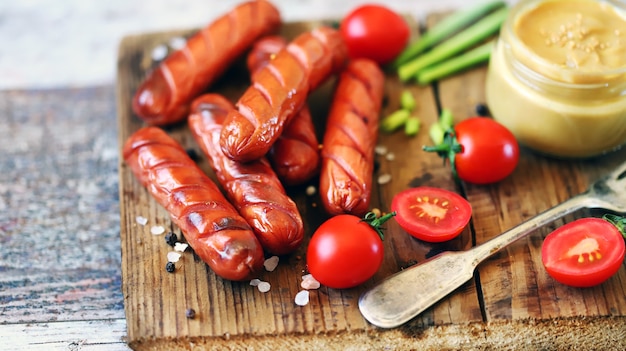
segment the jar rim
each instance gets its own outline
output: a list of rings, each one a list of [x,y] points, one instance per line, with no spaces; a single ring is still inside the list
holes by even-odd
[[[531,61],[535,65],[552,72],[551,77],[543,76],[547,80],[552,80],[552,84],[567,86],[575,85],[588,86],[589,88],[605,86],[611,81],[616,80],[623,82],[626,78],[626,64],[622,67],[596,71],[586,71],[571,67],[555,64],[542,57],[526,45],[516,34],[514,27],[520,17],[545,2],[572,1],[570,0],[528,0],[521,1],[514,5],[502,27],[500,35],[505,38],[509,42],[511,47],[515,47],[516,57],[524,57],[525,61]],[[605,3],[611,6],[626,22],[626,4],[615,0],[577,0],[580,1],[585,1]],[[573,81],[561,80],[555,77],[564,76],[574,77]]]

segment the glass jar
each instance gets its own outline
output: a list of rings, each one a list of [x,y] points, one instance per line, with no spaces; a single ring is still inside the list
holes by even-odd
[[[584,158],[596,156],[616,149],[626,143],[626,5],[619,1],[583,0],[522,0],[513,7],[501,29],[499,38],[490,59],[486,82],[486,100],[494,119],[508,128],[516,137],[520,143],[547,155],[570,158]],[[600,37],[595,47],[591,38],[597,28],[612,26],[606,37]],[[561,43],[566,61],[560,61],[540,50],[558,49]],[[567,11],[575,11],[573,23],[564,17]],[[585,65],[591,61],[601,63],[590,67]],[[614,25],[625,27],[623,32]]]

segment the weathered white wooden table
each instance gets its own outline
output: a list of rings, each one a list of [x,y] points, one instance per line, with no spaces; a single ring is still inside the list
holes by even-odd
[[[128,350],[125,340],[126,329],[121,288],[118,183],[118,157],[114,82],[117,46],[124,35],[149,31],[200,27],[240,1],[190,0],[176,2],[165,0],[142,1],[135,0],[83,1],[34,0],[30,1],[1,1],[0,6],[0,118],[0,332],[0,350]],[[286,21],[340,17],[362,1],[306,0],[275,0]],[[394,0],[384,2],[390,7],[419,18],[430,12],[450,10],[470,2],[461,0]]]

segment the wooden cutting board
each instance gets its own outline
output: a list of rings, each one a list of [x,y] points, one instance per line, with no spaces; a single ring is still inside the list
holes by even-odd
[[[498,184],[483,186],[467,184],[455,185],[448,169],[436,155],[421,151],[422,145],[430,144],[427,129],[436,120],[441,107],[452,109],[456,122],[475,114],[475,106],[485,101],[483,88],[486,69],[484,65],[431,86],[404,85],[390,72],[387,77],[383,115],[398,109],[400,92],[408,88],[416,98],[422,129],[416,137],[408,137],[401,133],[379,135],[379,144],[389,149],[387,155],[378,155],[374,179],[383,174],[391,174],[391,182],[374,186],[372,206],[387,212],[393,195],[406,188],[421,185],[439,187],[459,192],[471,202],[474,211],[472,223],[457,239],[441,244],[429,244],[413,239],[392,220],[386,227],[385,260],[379,272],[363,286],[345,290],[322,288],[311,291],[310,302],[307,306],[296,306],[294,299],[306,270],[305,251],[309,237],[327,215],[322,211],[317,197],[305,195],[306,185],[287,189],[296,202],[305,221],[306,239],[299,251],[281,259],[277,269],[259,277],[272,285],[270,291],[263,293],[246,282],[223,281],[189,251],[184,254],[174,274],[165,272],[166,254],[171,250],[162,236],[151,235],[150,227],[159,225],[182,236],[167,214],[138,182],[119,157],[123,289],[129,345],[137,350],[232,349],[327,349],[331,350],[402,349],[517,349],[526,345],[544,349],[561,349],[583,344],[596,349],[626,348],[626,267],[603,285],[589,289],[568,288],[555,282],[547,276],[541,264],[540,250],[543,237],[563,219],[500,252],[479,267],[473,280],[404,326],[391,330],[379,329],[367,323],[358,310],[357,303],[359,295],[385,277],[444,250],[462,250],[483,242],[586,189],[588,184],[626,158],[626,149],[589,161],[558,160],[545,158],[523,148],[519,166],[513,175]],[[193,31],[185,30],[135,35],[124,38],[119,48],[117,94],[120,149],[127,137],[144,124],[131,112],[131,100],[134,92],[145,75],[155,64],[151,57],[154,48]],[[222,93],[234,102],[250,83],[243,62],[237,62],[210,91]],[[329,106],[334,82],[330,81],[313,94],[309,100],[320,139]],[[184,123],[166,128],[168,133],[198,155],[198,164],[213,178],[208,165]],[[287,23],[281,31],[290,39],[322,22]],[[564,219],[569,220],[594,213],[578,212]],[[194,319],[186,318],[187,308],[197,312]],[[147,218],[147,224],[141,225],[135,219],[139,216]]]

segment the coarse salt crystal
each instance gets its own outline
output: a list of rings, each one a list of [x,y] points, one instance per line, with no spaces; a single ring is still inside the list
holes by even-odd
[[[173,251],[169,252],[168,252],[167,256],[168,262],[174,262],[172,263],[178,262],[181,256],[182,255],[178,252]]]
[[[390,154],[389,152],[386,156],[386,158],[388,161],[392,161],[395,160],[395,154],[390,152]]]
[[[383,145],[377,145],[375,148],[375,153],[378,155],[385,155],[388,151],[387,147]]]
[[[136,222],[141,225],[143,226],[147,224],[148,220],[146,217],[141,216],[137,216],[136,218]]]
[[[160,61],[164,59],[167,55],[168,51],[168,49],[166,45],[159,45],[152,50],[151,57],[154,61]]]
[[[270,272],[275,270],[278,265],[279,261],[279,257],[277,256],[272,256],[264,261],[264,266],[266,270]]]
[[[164,233],[165,232],[165,228],[162,226],[152,226],[151,229],[151,234],[156,235],[160,235]]]
[[[391,175],[389,174],[381,174],[378,178],[378,184],[386,184],[390,182],[391,180]]]
[[[310,274],[307,274],[302,277],[301,287],[307,290],[311,290],[320,288],[321,284]]]
[[[269,291],[271,287],[270,283],[269,282],[261,281],[258,285],[257,287],[259,291],[264,293]]]
[[[170,39],[169,44],[169,45],[172,49],[177,50],[182,49],[186,44],[186,39],[182,37],[177,36]]]
[[[296,305],[303,306],[307,305],[308,304],[310,299],[310,295],[308,290],[303,290],[299,292],[298,292],[295,297],[295,301]]]
[[[189,244],[177,242],[174,245],[174,250],[178,252],[183,252],[187,249],[188,245]]]
[[[261,279],[255,278],[251,280],[250,283],[251,286],[258,286],[261,281],[259,280]]]

